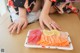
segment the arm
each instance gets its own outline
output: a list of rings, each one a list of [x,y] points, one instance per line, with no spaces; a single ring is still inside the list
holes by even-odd
[[[26,9],[24,8],[18,7],[19,9],[19,18],[14,21],[9,27],[9,29],[10,33],[14,33],[16,31],[18,33],[25,28],[26,28],[26,27],[28,23],[27,18]]]
[[[10,33],[14,33],[16,31],[18,33],[25,28],[26,28],[28,23],[26,10],[24,7],[25,0],[14,0],[16,1],[12,0],[14,1],[14,6],[18,7],[19,12],[19,16],[18,19],[14,20],[14,22],[12,22],[12,23],[9,27],[9,29]],[[21,4],[22,1],[23,4]]]
[[[48,15],[49,13],[49,12],[52,2],[48,0],[45,0],[45,1],[41,14],[44,13]]]
[[[42,29],[44,29],[44,25],[46,25],[50,30],[55,29],[61,30],[58,24],[56,24],[56,22],[50,18],[49,13],[51,6],[52,2],[48,1],[50,0],[45,0],[45,1],[41,14],[39,18],[40,25]]]
[[[22,18],[26,18],[27,16],[26,9],[24,8],[17,7],[19,8],[19,17]]]

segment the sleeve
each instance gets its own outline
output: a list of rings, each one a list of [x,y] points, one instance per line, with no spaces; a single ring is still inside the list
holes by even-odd
[[[66,0],[49,0],[52,2],[66,2]]]
[[[24,5],[26,0],[13,0],[14,6],[19,7],[25,8],[24,7]]]
[[[66,0],[49,0],[52,2],[52,6],[58,3],[62,2],[66,2]]]
[[[50,0],[52,3],[51,7],[52,6],[58,1],[54,0]]]
[[[52,2],[56,2],[56,0],[49,0]]]
[[[57,2],[66,2],[66,0],[57,0]]]
[[[36,0],[29,0],[28,1],[28,5],[29,5],[34,1],[36,2]]]

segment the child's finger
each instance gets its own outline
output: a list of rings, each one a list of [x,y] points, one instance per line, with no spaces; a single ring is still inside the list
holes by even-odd
[[[61,30],[61,28],[58,24],[54,23],[55,27],[59,30]]]
[[[22,25],[20,23],[17,28],[17,35],[19,33]]]
[[[9,28],[9,32],[11,32],[14,26],[14,24]]]
[[[52,29],[56,29],[56,26],[52,23],[51,26],[54,28]]]
[[[44,24],[51,30],[52,30],[51,24]]]
[[[27,23],[26,21],[22,27],[22,31],[25,27],[26,29]]]
[[[44,29],[44,25],[42,21],[40,21],[40,25],[42,29]]]
[[[11,33],[15,33],[14,32],[16,29],[18,24],[15,24],[11,32]]]
[[[8,27],[8,29],[15,23],[12,22]]]

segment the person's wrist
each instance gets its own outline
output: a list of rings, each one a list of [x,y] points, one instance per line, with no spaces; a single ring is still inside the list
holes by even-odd
[[[27,18],[27,16],[20,15],[19,18]]]
[[[46,12],[41,12],[41,15],[48,15],[48,13]]]
[[[50,14],[42,13],[40,15],[41,17],[44,16],[42,17],[46,16],[50,16],[48,15]]]

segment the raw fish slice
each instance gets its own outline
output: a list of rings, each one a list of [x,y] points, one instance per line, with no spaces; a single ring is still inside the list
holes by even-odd
[[[28,43],[31,44],[35,44],[40,40],[42,32],[38,29],[34,30],[30,31],[30,33],[28,39]]]

